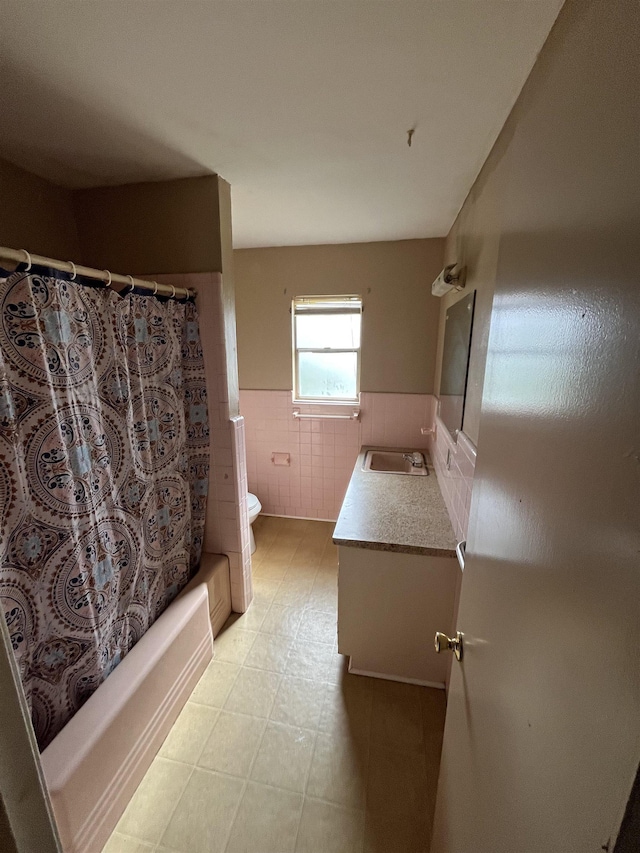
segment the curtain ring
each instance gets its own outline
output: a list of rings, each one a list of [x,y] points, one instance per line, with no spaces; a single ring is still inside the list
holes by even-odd
[[[158,287],[158,282],[156,281],[153,282],[154,286],[154,287],[152,295],[157,295]]]
[[[24,252],[24,253],[26,257],[26,261],[24,261],[28,264],[25,271],[27,271],[31,270],[32,265],[31,256],[29,252],[25,249],[21,249],[20,251]]]
[[[133,289],[135,288],[135,284],[133,276],[129,275],[127,275],[126,278],[129,279],[132,290]]]
[[[72,268],[72,273],[70,279],[71,281],[75,280],[77,273],[75,264],[71,261],[68,261],[68,262]]]
[[[171,283],[172,293],[172,298],[175,299],[176,295],[176,289],[174,285],[172,284]]]
[[[104,271],[108,277],[108,280],[105,282],[104,287],[106,288],[111,286],[112,279],[112,275],[110,271],[108,270],[104,270]]]

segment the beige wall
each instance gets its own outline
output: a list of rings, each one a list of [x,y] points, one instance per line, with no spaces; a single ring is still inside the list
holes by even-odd
[[[218,176],[213,175],[171,181],[151,182],[75,191],[74,199],[83,263],[127,274],[218,272],[222,270]]]
[[[70,260],[126,274],[221,272],[225,266],[233,281],[231,249],[223,250],[223,240],[231,247],[229,186],[216,175],[160,182],[72,191],[54,185],[5,161],[0,159],[0,244],[63,260]]]
[[[454,291],[441,298],[440,305],[434,392],[439,396],[446,311],[453,304],[475,290],[476,296],[463,430],[473,443],[477,444],[488,339],[502,223],[501,205],[505,168],[496,146],[492,161],[484,168],[471,190],[447,238],[445,248],[445,263],[459,262],[467,267],[466,288],[460,292]]]
[[[247,249],[234,251],[240,387],[244,389],[285,390],[292,388],[290,303],[294,296],[324,294],[362,294],[364,302],[362,350],[361,391],[377,392],[432,393],[440,302],[429,294],[431,283],[443,267],[443,239],[426,239],[387,242]]]
[[[80,252],[72,204],[71,192],[56,186],[4,160],[0,160],[0,245],[12,248],[24,248],[31,252],[59,259],[78,260]]]

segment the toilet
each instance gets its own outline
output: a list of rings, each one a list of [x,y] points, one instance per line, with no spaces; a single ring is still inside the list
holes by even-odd
[[[250,537],[251,553],[254,553],[256,549],[256,544],[252,525],[258,516],[262,509],[259,499],[253,493],[248,493],[247,498],[247,505],[250,528]]]

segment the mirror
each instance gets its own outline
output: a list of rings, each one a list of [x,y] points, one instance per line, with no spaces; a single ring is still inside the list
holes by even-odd
[[[440,417],[454,438],[462,427],[466,390],[475,298],[475,290],[447,309],[446,316],[441,379],[439,410]]]

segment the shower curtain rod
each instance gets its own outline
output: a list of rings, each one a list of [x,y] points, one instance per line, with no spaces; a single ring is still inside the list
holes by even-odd
[[[23,249],[13,249],[5,247],[0,247],[0,259],[27,263],[27,271],[33,263],[72,274],[72,280],[78,274],[86,277],[103,281],[106,287],[114,283],[119,283],[151,291],[153,295],[159,295],[174,298],[193,298],[197,295],[194,290],[136,278],[130,275],[123,275],[112,273],[108,270],[99,270],[76,264],[70,261],[61,261],[30,253]]]

